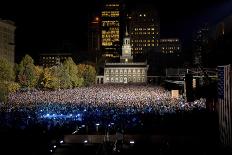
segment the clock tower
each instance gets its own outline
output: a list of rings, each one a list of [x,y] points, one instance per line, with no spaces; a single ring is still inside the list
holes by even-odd
[[[120,62],[123,63],[128,63],[133,62],[133,56],[131,56],[131,51],[130,38],[127,30],[127,26],[126,29],[126,31],[125,36],[123,40],[122,52],[122,56],[120,56]]]

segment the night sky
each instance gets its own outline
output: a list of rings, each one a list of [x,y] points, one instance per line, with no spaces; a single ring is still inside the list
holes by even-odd
[[[21,56],[27,53],[34,55],[39,52],[45,52],[62,48],[65,46],[73,53],[87,49],[87,30],[88,20],[93,14],[99,10],[101,5],[106,0],[101,0],[67,1],[51,1],[39,0],[41,1],[12,2],[8,1],[4,3],[1,3],[0,18],[6,19],[10,19],[16,22],[17,27],[16,34],[16,60],[19,60]],[[164,0],[160,1],[150,0],[143,0],[139,1],[133,0],[124,0],[125,4],[131,8],[138,2],[149,3],[152,8],[156,8],[159,12],[161,25],[161,38],[170,37],[180,37],[183,41],[191,36],[191,31],[204,21],[214,23],[221,19],[225,16],[232,12],[232,0],[187,0],[183,3],[182,0]]]

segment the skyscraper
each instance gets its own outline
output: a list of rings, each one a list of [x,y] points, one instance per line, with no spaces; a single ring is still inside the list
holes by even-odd
[[[15,30],[16,28],[14,22],[8,20],[4,20],[0,19],[0,57],[3,58],[7,59],[9,62],[14,63],[15,55]]]
[[[200,65],[205,66],[207,63],[207,55],[209,51],[209,30],[207,24],[205,24],[199,28],[194,34],[193,39],[193,64],[196,65]]]
[[[147,6],[142,6],[144,7],[139,7],[134,10],[129,16],[129,23],[131,38],[132,51],[132,55],[136,57],[138,55],[143,54],[148,50],[159,46],[160,30],[160,25],[158,16],[157,12],[153,10]]]
[[[100,47],[101,42],[100,41],[101,36],[100,29],[100,18],[97,16],[96,16],[92,19],[91,20],[88,25],[88,51],[90,58],[91,56],[90,60],[93,60],[91,61],[95,62],[97,61],[97,57],[99,57]]]
[[[160,48],[161,52],[165,54],[180,53],[181,51],[181,44],[179,39],[177,38],[170,38],[166,39],[160,39]]]
[[[106,4],[105,4],[101,12],[101,44],[102,56],[107,60],[111,60],[115,58],[119,58],[120,54],[120,25],[121,27],[120,18],[121,14],[120,13],[120,3],[118,2],[110,2]]]

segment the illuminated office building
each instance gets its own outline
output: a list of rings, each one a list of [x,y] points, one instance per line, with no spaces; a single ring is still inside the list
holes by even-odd
[[[119,52],[120,44],[120,3],[114,2],[109,3],[105,4],[101,12],[101,44],[102,56],[107,59],[118,58],[119,58],[120,54]]]
[[[131,38],[132,54],[134,56],[141,54],[143,54],[147,51],[146,50],[152,49],[159,46],[160,30],[159,18],[158,17],[157,12],[153,11],[151,11],[151,9],[147,7],[148,8],[139,8],[134,11],[128,16],[129,20]]]
[[[44,67],[50,67],[59,65],[64,62],[64,61],[70,57],[72,57],[72,54],[70,53],[44,53],[40,54],[40,65]]]
[[[180,53],[181,51],[181,44],[179,39],[177,38],[169,38],[167,39],[160,39],[160,49],[161,53],[168,54],[176,53]]]
[[[14,22],[8,20],[4,20],[0,19],[0,57],[3,58],[7,59],[9,62],[14,63],[15,55],[15,32],[16,26],[15,28]]]

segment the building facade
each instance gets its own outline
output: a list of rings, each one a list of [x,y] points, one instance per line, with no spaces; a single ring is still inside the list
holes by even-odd
[[[8,20],[4,20],[0,19],[0,57],[3,58],[7,59],[9,62],[14,63],[15,59],[15,30],[16,28],[14,22]]]
[[[170,38],[166,39],[160,39],[160,49],[161,53],[168,54],[177,53],[181,53],[181,44],[179,39],[177,38]]]
[[[148,8],[143,8],[138,8],[130,14],[128,18],[129,22],[129,28],[131,36],[132,55],[135,56],[143,54],[148,50],[153,49],[151,48],[157,47],[159,46],[160,30],[160,25],[158,16],[156,11],[151,11],[151,9],[147,7]]]
[[[41,66],[46,67],[50,67],[59,65],[64,62],[67,58],[72,57],[72,54],[70,53],[42,53],[44,54],[40,54],[40,59],[39,61],[41,62],[39,62]]]
[[[219,124],[219,132],[221,144],[225,147],[231,148],[229,149],[232,150],[232,76],[231,65],[227,65],[225,66],[219,66],[218,69],[218,104]]]
[[[101,12],[101,43],[102,57],[106,58],[106,60],[109,59],[119,58],[120,54],[119,55],[120,41],[120,25],[121,27],[120,20],[120,15],[121,17],[120,10],[120,3],[118,2],[112,2],[105,4]]]
[[[124,40],[123,38],[122,54],[120,57],[120,63],[105,63],[103,84],[104,83],[146,83],[147,81],[147,74],[148,66],[146,62],[141,63],[137,63],[133,62],[133,56],[131,55],[131,51],[130,38],[127,31],[126,30],[126,34]]]

